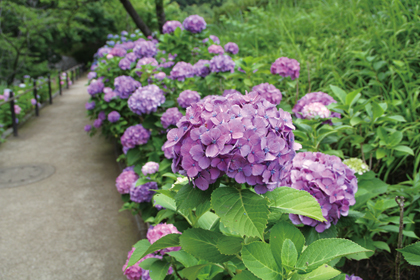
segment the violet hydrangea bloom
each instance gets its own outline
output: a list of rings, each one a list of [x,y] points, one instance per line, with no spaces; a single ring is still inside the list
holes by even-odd
[[[98,115],[98,119],[103,121],[106,120],[106,113],[104,111],[100,111]]]
[[[346,275],[345,280],[364,280],[360,277],[356,276],[354,276],[354,274],[350,275]]]
[[[220,44],[220,41],[218,37],[214,35],[211,35],[209,36],[212,41],[216,44]]]
[[[99,128],[102,124],[103,121],[101,119],[98,119],[94,120],[93,126],[96,128]]]
[[[239,52],[239,48],[237,44],[233,42],[228,42],[230,43],[225,44],[224,48],[226,52],[228,52],[233,54],[237,54]]]
[[[146,144],[148,141],[150,137],[150,131],[144,128],[141,124],[138,124],[127,128],[121,138],[121,143],[123,147],[129,149],[133,148],[138,145]]]
[[[96,104],[95,105],[95,101],[91,101],[93,102],[87,102],[85,105],[86,110],[92,110],[94,109]]]
[[[326,93],[322,92],[313,92],[307,94],[298,100],[297,104],[294,106],[292,110],[297,118],[306,118],[313,117],[318,114],[321,117],[327,115],[329,111],[327,108],[323,108],[321,105],[327,106],[332,103],[337,103],[337,101],[332,97]],[[341,118],[341,114],[334,112],[328,117],[334,117]],[[320,103],[313,106],[306,106],[313,103]],[[305,107],[306,105],[305,113],[303,112]]]
[[[128,100],[128,106],[131,111],[139,115],[144,114],[149,114],[156,111],[158,106],[159,106],[165,102],[165,97],[162,90],[154,84],[146,86],[135,91],[132,95]]]
[[[154,75],[155,80],[156,79],[159,80],[163,80],[166,76],[167,75],[163,72],[160,72]]]
[[[162,259],[162,256],[157,254],[152,253],[145,256],[132,266],[128,267],[129,260],[135,250],[135,248],[131,248],[133,249],[128,253],[127,259],[125,264],[122,268],[122,270],[124,274],[127,278],[129,280],[151,280],[150,276],[149,275],[149,270],[146,270],[140,267],[140,263],[149,258]],[[167,275],[168,274],[169,275],[173,273],[173,268],[169,267]]]
[[[103,57],[111,51],[111,48],[107,47],[104,47],[100,48],[97,52],[97,53],[99,57]]]
[[[234,89],[226,89],[225,91],[224,89],[223,96],[226,96],[230,94],[237,94],[242,95],[240,92]]]
[[[282,95],[280,91],[275,86],[268,83],[263,83],[253,87],[252,90],[253,92],[257,92],[260,96],[268,101],[273,104],[276,105],[280,104],[280,103],[282,99]]]
[[[193,66],[189,63],[183,62],[177,62],[171,71],[170,73],[170,77],[173,79],[176,79],[180,81],[184,81],[186,77],[187,78],[190,78],[194,76],[194,70]]]
[[[199,61],[195,63],[193,67],[194,73],[196,76],[205,77],[211,73],[209,65],[210,65],[210,61],[208,60],[199,60]]]
[[[185,90],[179,94],[179,96],[177,99],[179,106],[183,108],[186,108],[192,105],[192,104],[196,103],[200,100],[200,96],[198,92],[190,90]]]
[[[155,66],[155,67],[159,65],[155,58],[149,57],[144,57],[140,59],[139,60],[136,65],[136,68],[140,68],[141,69],[143,65],[148,65]],[[139,76],[143,75],[142,74],[142,72],[138,71],[135,73]]]
[[[127,99],[137,88],[141,87],[141,83],[133,79],[132,77],[123,75],[123,76],[116,77],[114,81],[115,91],[119,97],[123,99]]]
[[[189,177],[198,188],[205,190],[221,176],[225,174],[241,184],[246,183],[254,187],[258,193],[264,193],[286,183],[288,173],[292,166],[292,160],[295,154],[293,147],[294,141],[292,118],[289,113],[275,107],[275,105],[262,98],[256,92],[245,95],[232,93],[225,96],[208,96],[187,108],[186,115],[179,120],[176,128],[170,130],[167,135],[167,140],[162,148],[167,158],[173,158],[172,170]]]
[[[120,60],[118,65],[120,68],[120,69],[124,70],[128,70],[132,67],[131,66],[132,61],[128,60],[130,59],[124,58]]]
[[[271,69],[270,69],[272,74],[277,74],[283,77],[288,77],[290,76],[292,80],[293,80],[299,77],[300,65],[301,64],[294,59],[290,59],[286,57],[280,57],[271,65]]]
[[[89,132],[92,128],[92,126],[91,125],[87,125],[84,127],[84,131]]]
[[[221,54],[219,55],[224,54],[224,52],[223,47],[222,47],[218,45],[212,45],[208,47],[208,52],[210,53],[219,54]]]
[[[116,187],[119,193],[122,194],[126,194],[130,193],[130,189],[135,182],[137,181],[139,177],[134,171],[134,170],[126,168],[117,178],[116,181]]]
[[[151,162],[148,162],[143,166],[141,170],[144,176],[147,176],[148,174],[152,174],[156,173],[159,169],[159,164],[155,162],[149,161]]]
[[[163,25],[162,30],[162,31],[165,35],[167,33],[171,33],[175,31],[178,27],[182,29],[184,29],[183,28],[182,24],[178,21],[168,21]]]
[[[210,68],[211,72],[227,72],[229,71],[233,73],[234,71],[235,63],[230,56],[226,55],[217,55],[210,60]]]
[[[97,77],[97,73],[95,72],[89,72],[87,76],[87,77],[89,80]]]
[[[303,224],[315,227],[317,232],[322,232],[330,227],[331,223],[336,224],[341,216],[348,216],[349,206],[355,205],[355,194],[357,191],[357,179],[354,174],[354,171],[340,161],[338,157],[315,152],[303,152],[297,154],[293,161],[293,166],[288,179],[288,185],[293,188],[306,191],[316,198],[321,207],[324,218],[328,221],[320,222],[302,215],[289,214],[291,221],[295,224]]]
[[[171,224],[161,223],[157,225],[153,227],[153,226],[150,227],[147,233],[147,237],[148,241],[152,244],[164,236],[174,233],[181,234],[174,225]],[[164,249],[158,251],[162,254],[173,251],[178,251],[182,248],[180,247],[172,247]]]
[[[113,111],[109,113],[108,116],[108,121],[112,123],[113,123],[117,122],[120,118],[121,117],[119,113],[117,111]]]
[[[123,48],[118,47],[114,47],[109,53],[109,55],[121,57],[124,57],[126,55],[127,51]]]
[[[201,16],[197,15],[192,15],[188,17],[183,21],[183,25],[185,29],[192,33],[199,33],[203,31],[206,27],[206,23],[204,19]]]
[[[177,107],[173,107],[166,110],[166,112],[162,114],[161,121],[162,125],[165,129],[169,127],[171,125],[176,125],[176,124],[183,116],[181,112],[179,111]]]
[[[104,88],[104,85],[101,79],[96,80],[94,79],[93,79],[87,88],[88,93],[93,96],[94,95],[102,92]]]
[[[117,96],[117,93],[116,92],[112,90],[113,89],[109,87],[105,87],[103,91],[105,93],[104,95],[104,99],[106,102],[110,102],[111,100],[112,99]]]
[[[157,190],[158,186],[156,182],[148,182],[144,184],[139,186],[135,186],[135,184],[133,184],[130,190],[130,199],[134,202],[141,203],[146,202],[150,202],[155,192],[150,190]]]
[[[319,102],[316,102],[305,105],[302,110],[302,116],[306,119],[312,119],[316,117],[325,118],[329,118],[331,114],[330,110],[324,105]]]
[[[156,56],[158,50],[157,49],[156,45],[151,41],[148,41],[144,40],[142,41],[137,41],[133,50],[133,51],[139,58],[148,57],[152,57]]]

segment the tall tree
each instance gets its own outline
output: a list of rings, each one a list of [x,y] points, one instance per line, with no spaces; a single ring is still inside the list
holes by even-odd
[[[155,0],[156,10],[156,14],[158,22],[159,28],[160,33],[163,33],[163,26],[166,21],[165,17],[164,6],[163,0]]]
[[[120,0],[120,1],[129,15],[130,15],[136,25],[146,37],[149,36],[153,35],[152,34],[149,28],[144,22],[138,14],[134,8],[129,0]]]

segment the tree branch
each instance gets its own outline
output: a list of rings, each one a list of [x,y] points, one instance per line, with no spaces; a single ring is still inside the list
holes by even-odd
[[[129,0],[120,0],[120,1],[129,15],[130,15],[136,25],[146,37],[149,36],[151,36],[151,32],[147,25],[144,22],[140,17],[134,8]]]
[[[166,21],[165,16],[164,9],[164,5],[163,0],[155,0],[156,10],[156,14],[159,27],[159,30],[162,35],[163,32],[163,26]]]

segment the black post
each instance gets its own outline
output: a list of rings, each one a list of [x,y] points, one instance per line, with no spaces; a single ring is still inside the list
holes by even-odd
[[[9,97],[10,99],[11,114],[12,120],[13,135],[16,137],[18,136],[18,133],[16,120],[16,116],[14,108],[15,103],[14,100],[14,96],[13,91],[10,91]]]
[[[72,71],[72,79],[73,85],[74,85],[76,78],[76,73],[74,68]]]
[[[49,100],[49,104],[52,104],[52,96],[51,81],[51,76],[49,72],[48,77],[48,84]]]
[[[38,116],[39,116],[38,100],[37,95],[36,81],[34,78],[33,83],[33,93],[36,104],[35,102],[35,115]]]
[[[64,72],[66,73],[66,88],[69,89],[69,81],[68,72]]]
[[[59,71],[58,76],[59,91],[59,95],[62,95],[62,91],[61,78],[61,71]]]

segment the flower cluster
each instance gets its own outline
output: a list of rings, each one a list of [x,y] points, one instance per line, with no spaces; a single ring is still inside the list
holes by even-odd
[[[331,96],[326,93],[322,92],[313,92],[307,94],[300,99],[298,101],[292,110],[297,118],[305,118],[310,119],[316,116],[323,118],[335,117],[339,118],[342,116],[337,112],[332,113],[324,106],[326,106],[332,103],[338,103]]]
[[[117,111],[113,111],[109,113],[107,119],[108,117],[108,121],[112,123],[113,123],[117,122],[120,118],[121,117],[119,113]]]
[[[85,105],[86,110],[93,110],[95,107],[96,106],[95,101],[91,101],[93,102],[87,102]],[[34,103],[33,105],[35,105]],[[35,102],[36,104],[36,101]]]
[[[119,193],[122,194],[126,194],[130,193],[130,190],[133,185],[138,180],[139,176],[134,172],[133,167],[133,166],[124,169],[122,173],[117,177],[116,182],[116,187]]]
[[[181,112],[179,111],[177,107],[173,107],[166,110],[166,112],[162,114],[161,121],[162,125],[165,129],[169,127],[171,125],[176,125],[176,124],[183,116]]]
[[[129,97],[137,88],[141,87],[141,83],[133,79],[132,77],[123,75],[123,76],[116,77],[114,81],[115,91],[120,98],[125,99],[129,98]]]
[[[156,173],[159,169],[159,164],[151,161],[152,162],[147,162],[142,168],[141,170],[144,176],[147,176],[148,174],[152,174]]]
[[[303,224],[315,227],[316,231],[321,232],[330,227],[331,223],[336,224],[338,220],[341,216],[347,216],[350,206],[355,204],[355,194],[357,191],[357,179],[354,175],[354,171],[341,162],[339,158],[335,156],[319,153],[307,152],[303,152],[297,154],[293,161],[293,166],[290,175],[288,185],[295,189],[307,191],[316,198],[321,207],[323,216],[328,221],[320,222],[315,220],[301,215],[289,214],[291,221],[295,224]]]
[[[136,55],[139,58],[148,57],[152,57],[156,56],[157,52],[157,48],[155,44],[151,41],[148,41],[144,40],[142,41],[138,41],[135,46],[133,50],[133,51]]]
[[[364,280],[360,277],[356,276],[354,276],[354,274],[350,275],[346,275],[345,280]]]
[[[176,79],[180,81],[184,81],[186,77],[187,78],[190,78],[194,76],[194,70],[193,66],[189,63],[183,62],[177,62],[171,71],[170,73],[170,77],[173,79]]]
[[[232,42],[228,42],[224,47],[225,51],[233,54],[237,54],[239,52],[239,48],[237,44]]]
[[[147,259],[151,258],[162,259],[162,256],[157,254],[149,254],[144,257],[141,259],[136,263],[134,265],[127,268],[129,260],[136,248],[132,248],[132,249],[128,254],[126,262],[122,269],[124,275],[130,280],[151,280],[150,276],[149,275],[149,270],[144,269],[140,267],[140,263]],[[173,268],[171,267],[170,266],[167,274],[169,275],[173,273]]]
[[[155,192],[150,190],[157,190],[158,186],[156,182],[148,182],[144,184],[139,186],[135,186],[135,184],[132,185],[130,189],[130,199],[134,202],[140,203],[145,202],[150,202]]]
[[[179,94],[179,96],[177,99],[179,106],[183,108],[186,108],[192,105],[192,104],[196,103],[200,100],[200,96],[198,92],[190,90],[185,90]]]
[[[152,244],[164,236],[174,233],[181,234],[174,225],[170,224],[162,223],[153,227],[153,226],[150,227],[147,233],[147,237],[148,241]],[[162,254],[173,251],[178,251],[182,248],[180,247],[172,247],[164,249],[158,251]]]
[[[135,91],[132,95],[128,100],[128,106],[131,111],[139,115],[144,114],[149,114],[156,111],[158,106],[159,106],[165,102],[165,98],[162,91],[159,87],[154,84],[146,86]]]
[[[137,124],[137,125],[129,127],[126,130],[121,138],[121,144],[122,144],[124,148],[129,149],[133,148],[138,145],[146,144],[150,137],[150,131],[144,128],[141,124]]]
[[[300,65],[300,63],[293,59],[290,59],[286,57],[279,57],[271,66],[271,73],[273,74],[277,74],[283,77],[288,77],[290,76],[292,80],[293,80],[299,77]]]
[[[183,29],[182,24],[178,21],[168,21],[163,25],[162,30],[162,31],[165,35],[167,33],[171,33],[175,31],[178,27],[182,29]]]
[[[229,71],[233,73],[234,71],[235,63],[230,56],[226,55],[217,55],[210,60],[210,68],[211,72],[227,72]]]
[[[97,128],[101,127],[103,120],[98,118],[99,119],[94,120],[93,126],[96,128]]]
[[[154,75],[154,78],[158,80],[164,80],[162,79],[166,78],[166,74],[163,72],[158,72],[158,73]]]
[[[206,27],[206,23],[204,19],[201,16],[197,15],[192,15],[188,17],[183,21],[183,25],[185,29],[192,33],[199,33],[203,31]]]
[[[123,48],[118,47],[114,47],[109,53],[109,55],[121,57],[124,57],[126,55],[127,51]]]
[[[193,67],[194,73],[196,76],[205,77],[211,73],[209,66],[210,65],[210,61],[208,60],[199,60],[199,61],[195,63]]]
[[[97,77],[97,73],[95,72],[89,72],[87,76],[88,79],[90,80]]]
[[[361,159],[355,158],[351,158],[343,161],[344,165],[345,164],[354,171],[354,172],[359,174],[360,175],[364,174],[365,172],[369,171],[369,169],[368,165],[364,163]]]
[[[280,103],[282,99],[282,95],[280,91],[275,86],[268,83],[263,83],[253,87],[252,90],[253,92],[257,92],[260,96],[268,101],[273,104],[276,105],[280,104]]]
[[[105,87],[103,91],[105,93],[103,98],[106,102],[110,102],[113,98],[118,96],[118,94],[109,87]]]
[[[85,132],[89,132],[92,128],[92,126],[90,125],[85,125],[84,130]]]
[[[158,66],[159,63],[157,62],[155,58],[151,57],[146,57],[139,59],[139,60],[136,65],[136,68],[141,68],[143,64],[144,65],[148,65],[149,64],[153,66]]]
[[[101,79],[96,80],[94,79],[93,79],[90,84],[87,88],[88,93],[93,96],[94,95],[102,92],[104,88],[104,85]]]
[[[208,51],[209,53],[220,54],[224,54],[224,50],[223,47],[222,47],[218,45],[212,45],[208,47]]]
[[[248,94],[244,96],[239,93],[233,93],[226,96],[208,96],[199,102],[187,108],[186,115],[179,120],[176,128],[169,131],[167,137],[167,141],[162,148],[166,154],[173,158],[172,171],[184,174],[193,179],[195,185],[202,190],[206,190],[220,175],[226,174],[240,183],[247,183],[254,186],[257,192],[262,193],[282,185],[286,182],[288,172],[295,153],[293,149],[294,137],[292,132],[294,128],[290,114],[281,109],[277,109],[275,105],[262,98],[256,93]]]

